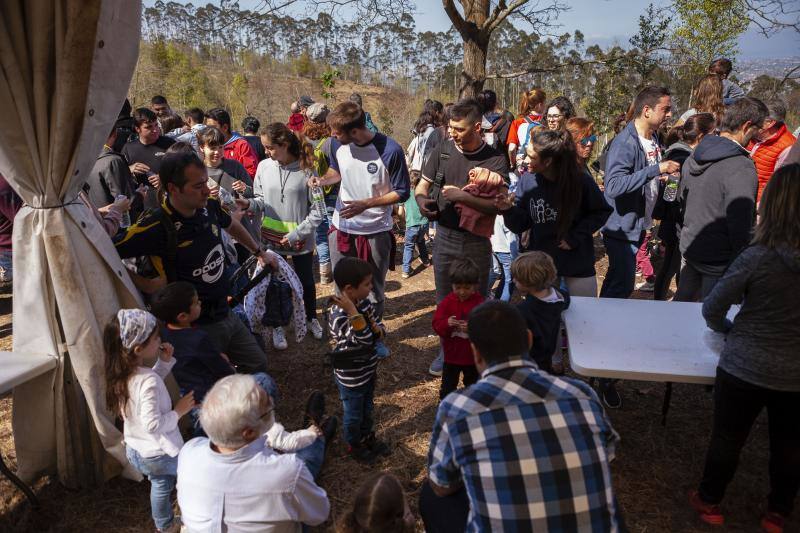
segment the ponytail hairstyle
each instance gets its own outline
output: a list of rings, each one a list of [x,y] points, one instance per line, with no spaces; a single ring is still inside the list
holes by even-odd
[[[402,487],[397,479],[389,473],[379,472],[370,477],[361,487],[355,497],[353,507],[345,516],[342,523],[337,529],[339,533],[404,533],[412,531],[413,526],[405,520],[405,498]]]
[[[558,205],[558,213],[556,222],[558,239],[564,239],[567,235],[581,204],[582,198],[582,188],[581,177],[584,172],[578,164],[575,144],[570,133],[565,130],[550,130],[544,129],[534,133],[527,149],[533,151],[542,159],[551,159],[551,166],[554,170],[556,178],[555,183],[557,187]]]
[[[545,91],[539,88],[533,88],[528,91],[522,92],[520,96],[519,111],[520,118],[535,113],[535,108],[542,104],[546,101],[546,95]]]
[[[132,350],[125,350],[121,337],[121,330],[118,315],[115,315],[105,327],[103,335],[103,343],[106,359],[105,364],[106,386],[106,407],[114,414],[122,416],[124,412],[129,399],[128,380],[135,373],[138,366],[138,359]],[[154,326],[153,330],[142,344],[148,342],[152,336],[158,333],[158,328]]]
[[[300,168],[304,170],[315,169],[316,159],[313,146],[301,138],[302,132],[299,136],[293,132],[283,123],[276,122],[270,124],[263,130],[262,135],[269,139],[269,144],[286,145],[290,154],[298,159],[300,164]]]

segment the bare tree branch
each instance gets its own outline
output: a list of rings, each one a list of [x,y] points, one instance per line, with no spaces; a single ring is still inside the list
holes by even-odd
[[[513,0],[511,4],[507,6],[505,0],[500,0],[488,17],[481,26],[481,31],[486,31],[490,33],[496,29],[498,25],[502,23],[509,15],[529,1],[527,0]]]
[[[468,32],[468,24],[459,12],[453,0],[443,0],[443,8],[457,31],[463,36]]]
[[[759,32],[768,37],[782,30],[787,29],[800,33],[800,3],[795,0],[743,0],[748,10],[748,17],[753,24],[757,27]]]

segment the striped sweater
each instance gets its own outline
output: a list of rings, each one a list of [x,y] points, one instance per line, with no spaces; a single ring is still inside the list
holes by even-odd
[[[385,332],[385,328],[381,321],[376,318],[374,307],[369,300],[365,299],[356,305],[357,310],[366,318],[368,324],[362,329],[356,329],[352,323],[346,311],[335,304],[331,306],[328,320],[330,337],[334,340],[334,352],[367,346],[373,346],[382,334],[377,332]],[[346,387],[354,388],[366,384],[376,373],[378,359],[375,351],[366,366],[348,370],[335,369],[334,372],[337,382]]]

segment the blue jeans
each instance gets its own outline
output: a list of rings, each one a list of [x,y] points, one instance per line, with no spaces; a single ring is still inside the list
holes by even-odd
[[[509,302],[514,289],[513,280],[511,274],[511,264],[514,258],[513,253],[495,252],[493,255],[493,264],[489,276],[489,283],[490,291],[497,279],[502,280],[494,292],[495,298]]]
[[[608,258],[609,267],[600,292],[600,297],[628,299],[633,292],[635,283],[636,255],[639,249],[639,243],[608,237],[603,234],[603,240]]]
[[[321,437],[315,440],[312,444],[295,452],[296,456],[303,461],[315,480],[317,479],[321,470],[324,459],[325,449],[325,439]]]
[[[151,514],[156,526],[160,530],[164,530],[170,527],[174,519],[171,500],[171,494],[176,484],[178,458],[165,455],[147,458],[141,457],[137,451],[127,446],[126,454],[129,461],[138,471],[149,479],[151,483],[150,499],[151,505]]]
[[[278,389],[277,384],[273,378],[264,372],[258,372],[251,375],[258,385],[266,392],[270,395],[274,407],[278,398]],[[192,423],[193,431],[192,437],[205,437],[206,435],[200,422],[200,418],[201,406],[199,405],[190,410],[189,416]],[[181,395],[187,394],[190,390],[181,389]]]
[[[424,262],[428,262],[429,256],[424,237],[428,234],[429,228],[428,224],[412,226],[406,226],[404,242],[402,270],[405,273],[410,273],[410,265],[413,259],[413,255],[414,245],[418,248],[420,260]]]
[[[5,251],[0,251],[0,282],[8,282],[12,281],[13,277],[13,271],[12,250],[7,250]]]
[[[358,387],[346,387],[337,381],[340,396],[343,406],[343,433],[345,441],[352,446],[357,445],[373,431],[373,422],[375,375],[368,382]]]
[[[327,219],[325,219],[317,226],[315,239],[319,264],[330,263],[330,253],[328,241],[328,234],[330,227]],[[328,217],[332,219],[337,197],[325,196],[325,201]]]

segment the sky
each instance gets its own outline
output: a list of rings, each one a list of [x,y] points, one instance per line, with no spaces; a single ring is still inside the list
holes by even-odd
[[[638,17],[643,13],[650,1],[658,5],[660,0],[560,0],[565,4],[569,5],[571,9],[559,15],[557,33],[572,32],[577,29],[582,30],[587,45],[598,44],[603,47],[614,44],[628,46],[628,39],[638,31]],[[788,30],[767,38],[751,28],[739,38],[740,50],[738,59],[752,60],[766,58],[800,56],[800,34]],[[450,27],[450,22],[443,9],[441,0],[415,0],[416,6],[415,22],[417,31],[444,31]],[[258,0],[238,0],[242,8],[251,9],[263,3]],[[195,0],[196,5],[211,1],[218,4],[217,0]],[[151,6],[155,0],[144,0],[145,5]]]

